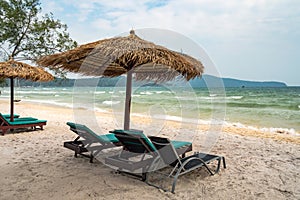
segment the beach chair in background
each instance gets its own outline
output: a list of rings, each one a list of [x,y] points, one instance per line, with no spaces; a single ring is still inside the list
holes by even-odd
[[[142,179],[142,181],[145,181],[149,167],[150,167],[158,156],[156,148],[148,137],[144,135],[142,131],[134,130],[115,130],[110,132],[116,135],[116,137],[123,146],[123,151],[116,155],[110,156],[105,158],[105,164],[109,165],[115,168],[120,172],[129,174]],[[192,143],[188,142],[180,141],[171,141],[175,149],[176,153],[182,157],[184,157],[186,153],[192,151]]]
[[[202,167],[206,168],[210,175],[214,175],[214,174],[219,172],[221,166],[221,162],[223,162],[223,167],[226,168],[225,159],[223,156],[214,155],[201,153],[195,153],[192,155],[182,158],[178,154],[172,143],[168,138],[154,137],[149,137],[155,147],[158,151],[159,156],[162,161],[166,167],[170,167],[169,173],[163,172],[161,171],[165,171],[165,167],[163,170],[152,170],[153,173],[159,173],[160,177],[171,178],[173,179],[172,184],[171,192],[174,194],[177,181],[180,175],[182,175]],[[166,191],[166,189],[159,186],[157,184],[151,183],[147,179],[146,181],[148,184],[164,190]],[[216,167],[213,171],[209,164],[216,164]]]
[[[39,120],[35,118],[29,117],[19,118],[21,117],[16,118],[15,117],[13,122],[11,122],[9,118],[4,117],[0,112],[0,129],[3,136],[9,130],[14,131],[12,130],[19,129],[29,128],[32,130],[37,130],[39,126],[40,131],[41,130],[43,130],[43,126],[45,126],[47,121],[45,120]]]
[[[89,158],[91,163],[93,162],[94,155],[98,154],[98,153],[104,149],[111,148],[115,147],[120,145],[118,139],[112,134],[99,135],[94,132],[86,126],[84,125],[71,122],[67,122],[67,124],[70,128],[71,132],[72,131],[78,135],[75,140],[71,141],[68,141],[64,142],[64,147],[74,151],[74,156],[78,158],[78,154]]]

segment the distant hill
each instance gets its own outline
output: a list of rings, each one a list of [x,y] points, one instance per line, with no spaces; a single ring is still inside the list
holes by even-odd
[[[223,80],[224,87],[240,87],[238,88],[245,87],[287,87],[287,85],[286,84],[282,82],[268,81],[261,82],[255,81],[247,81],[229,78],[220,78],[215,76],[207,75],[202,75],[204,76],[200,79],[198,78],[190,81],[191,86],[194,87],[206,87],[207,85],[211,87],[219,87]]]
[[[207,75],[203,75],[202,79],[198,78],[189,81],[191,86],[196,88],[199,87],[201,88],[209,86],[210,87],[220,87],[223,83],[225,87],[236,87],[240,88],[245,87],[287,87],[286,83],[270,81],[266,82],[248,81],[241,80],[229,78],[220,78],[215,76]],[[19,84],[16,86],[33,87],[39,87],[37,86],[46,87],[73,87],[76,80],[74,79],[64,79],[56,78],[54,81],[42,83],[38,82],[34,82],[23,80],[19,80]],[[114,78],[97,78],[81,79],[80,83],[84,86],[93,86],[97,85],[100,87],[114,87],[118,83],[125,86],[125,77],[116,77]],[[150,85],[154,86],[155,84],[149,82]],[[8,85],[8,79],[5,85]]]

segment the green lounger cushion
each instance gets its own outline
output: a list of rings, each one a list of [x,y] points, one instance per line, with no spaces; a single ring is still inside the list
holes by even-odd
[[[12,125],[21,125],[30,124],[43,123],[48,121],[46,120],[34,120],[32,121],[16,121],[12,122],[8,121],[9,124]]]
[[[32,121],[39,120],[37,118],[27,117],[23,117],[21,118],[14,118],[14,121]],[[8,120],[9,120],[9,119],[8,118]]]
[[[149,138],[144,135],[142,131],[138,131],[128,130],[116,129],[118,130],[114,130],[113,132],[118,133],[126,133],[136,135],[142,136],[140,137],[143,138],[152,149],[152,151],[156,151],[157,150],[155,146],[153,144],[149,139]]]
[[[100,140],[102,140],[107,143],[110,142],[114,143],[119,142],[117,138],[116,138],[114,134],[107,134],[103,135],[98,135],[97,137],[102,139]]]
[[[191,142],[181,141],[171,141],[171,142],[175,149],[176,149],[180,148],[184,146],[191,145],[192,143]]]
[[[118,133],[124,133],[140,135],[141,137],[145,139],[145,141],[149,144],[147,145],[151,146],[152,150],[156,150],[155,146],[153,144],[148,138],[148,137],[145,136],[142,131],[138,131],[128,130],[116,129],[118,130],[114,130],[113,132]],[[176,140],[172,141],[171,142],[175,149],[181,148],[181,147],[193,144],[191,142],[181,141],[174,141]]]
[[[105,143],[106,143],[113,142],[111,143],[119,142],[117,138],[116,138],[114,134],[111,134],[99,135],[94,132],[86,126],[81,124],[77,124],[72,122],[67,122],[67,125],[74,129],[75,129],[79,130],[84,131],[92,135],[100,140]]]

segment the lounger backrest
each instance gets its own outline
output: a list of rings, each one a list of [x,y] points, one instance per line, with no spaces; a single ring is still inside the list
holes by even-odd
[[[80,124],[73,123],[71,122],[67,122],[67,125],[71,127],[70,128],[74,131],[76,131],[77,134],[83,138],[89,141],[90,142],[104,142],[102,141],[101,141],[101,137],[100,139],[96,133],[95,133],[90,129],[84,125]]]
[[[150,137],[149,137],[156,148],[157,149],[160,156],[164,162],[165,164],[170,165],[170,164],[180,162],[180,159],[174,147],[171,142],[168,138],[165,138],[152,136]]]
[[[118,140],[122,143],[126,150],[127,150],[134,153],[144,153],[155,152],[156,150],[155,146],[152,143],[149,139],[149,138],[144,135],[143,132],[139,131],[131,131],[119,130],[115,130],[111,132],[114,133]]]

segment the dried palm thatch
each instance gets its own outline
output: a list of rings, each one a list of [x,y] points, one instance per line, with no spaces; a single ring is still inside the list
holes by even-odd
[[[0,62],[0,77],[5,78],[17,78],[26,79],[34,81],[50,81],[54,79],[54,77],[49,73],[43,70],[42,68],[38,67],[34,67],[29,65],[25,63],[19,62],[12,60],[10,60],[6,62]]]
[[[10,78],[10,82],[11,92],[10,97],[11,95],[10,103],[11,107],[10,108],[10,121],[14,121],[14,83],[13,79],[16,78],[26,79],[34,81],[50,81],[54,79],[54,77],[49,73],[43,70],[42,68],[36,67],[31,66],[25,63],[19,62],[12,60],[10,60],[6,62],[0,62],[0,78]]]
[[[82,45],[74,49],[64,52],[42,57],[37,61],[38,65],[50,68],[59,68],[71,72],[79,73],[83,75],[94,76],[104,76],[113,77],[122,75],[133,69],[135,74],[135,79],[142,80],[167,81],[172,79],[180,74],[186,79],[189,80],[202,75],[204,67],[201,62],[189,56],[170,50],[166,48],[144,40],[135,35],[134,31],[131,31],[129,36],[125,37],[117,37],[109,39],[105,39]]]

